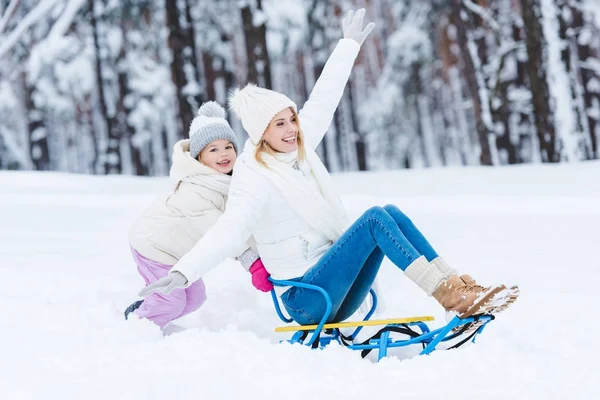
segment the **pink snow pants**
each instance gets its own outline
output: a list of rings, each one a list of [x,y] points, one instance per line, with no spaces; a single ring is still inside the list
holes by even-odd
[[[161,293],[154,293],[144,299],[142,304],[134,313],[140,317],[149,319],[162,328],[174,320],[190,313],[198,309],[207,299],[205,286],[201,278],[187,288],[183,289],[177,289],[166,295]],[[146,258],[137,252],[135,249],[131,248],[132,255],[137,265],[138,271],[145,281],[146,285],[150,284],[167,275],[171,267]]]

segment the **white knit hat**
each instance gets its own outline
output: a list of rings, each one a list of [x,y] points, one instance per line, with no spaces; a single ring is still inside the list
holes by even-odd
[[[285,109],[290,107],[297,111],[296,104],[286,96],[280,93],[271,90],[258,87],[253,84],[249,84],[242,89],[236,88],[229,97],[229,106],[237,115],[240,119],[252,142],[257,145],[269,124],[275,115]]]
[[[218,139],[225,139],[231,142],[234,146],[236,153],[238,153],[238,146],[236,136],[225,117],[225,109],[215,101],[210,101],[203,104],[199,109],[197,115],[191,122],[189,131],[190,143],[190,154],[193,158],[197,158],[199,153],[211,142]]]

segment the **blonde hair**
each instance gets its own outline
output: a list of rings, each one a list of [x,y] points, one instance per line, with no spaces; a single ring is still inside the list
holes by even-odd
[[[265,162],[262,157],[262,153],[266,153],[273,156],[280,152],[272,148],[267,142],[267,141],[261,138],[256,148],[255,154],[255,158],[257,162],[267,168],[269,168]],[[304,141],[305,143],[303,132],[301,128],[299,118],[297,112],[293,108],[289,108],[292,112],[296,119],[296,122],[298,126],[297,144],[298,150],[298,161],[302,161],[306,159],[306,152],[304,146]]]

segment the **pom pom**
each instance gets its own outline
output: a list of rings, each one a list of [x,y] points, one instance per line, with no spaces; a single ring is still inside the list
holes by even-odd
[[[242,90],[238,87],[230,91],[229,98],[229,109],[234,111],[239,118],[242,118],[242,108],[247,107],[249,100],[249,94],[254,89],[258,87],[252,83],[248,83]]]
[[[202,116],[218,118],[225,118],[225,111],[223,107],[216,102],[210,101],[205,103],[201,106],[197,112],[198,116]]]

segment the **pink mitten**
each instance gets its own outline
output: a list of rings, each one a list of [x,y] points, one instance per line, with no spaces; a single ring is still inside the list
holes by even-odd
[[[269,280],[270,275],[264,266],[264,265],[259,257],[252,265],[249,270],[252,275],[252,283],[255,288],[259,290],[264,292],[268,292],[273,289],[273,284]]]

